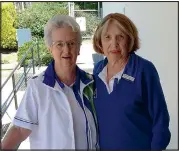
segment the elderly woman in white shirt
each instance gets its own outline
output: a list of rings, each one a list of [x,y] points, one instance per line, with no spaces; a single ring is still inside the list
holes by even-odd
[[[80,28],[76,21],[70,16],[57,15],[48,21],[45,27],[44,32],[45,42],[54,60],[50,63],[45,71],[29,80],[28,86],[21,103],[14,118],[13,122],[14,126],[10,130],[2,143],[2,149],[12,149],[14,148],[29,136],[30,140],[30,148],[33,149],[96,149],[97,145],[96,124],[96,117],[93,106],[92,99],[93,91],[91,91],[93,87],[93,80],[92,76],[78,68],[76,64],[76,60],[80,50],[81,40]]]

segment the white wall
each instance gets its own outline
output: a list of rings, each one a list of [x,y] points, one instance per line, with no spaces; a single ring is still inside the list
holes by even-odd
[[[141,40],[141,47],[138,51],[137,54],[153,62],[157,69],[160,77],[168,108],[170,116],[170,122],[171,140],[169,145],[167,149],[178,149],[178,3],[176,2],[103,2],[103,17],[110,13],[118,12],[120,13],[124,13],[134,22],[137,27],[139,31],[139,35]]]

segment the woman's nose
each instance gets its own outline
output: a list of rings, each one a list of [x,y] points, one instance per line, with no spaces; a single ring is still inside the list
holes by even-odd
[[[70,46],[66,43],[64,43],[63,50],[67,52],[71,51],[70,50]]]
[[[119,46],[119,40],[118,42],[117,38],[113,38],[111,42],[112,46],[116,48]]]

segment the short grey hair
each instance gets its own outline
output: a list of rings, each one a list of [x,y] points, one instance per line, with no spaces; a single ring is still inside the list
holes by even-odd
[[[78,36],[78,41],[81,45],[82,38],[80,30],[80,26],[79,25],[75,20],[75,19],[67,15],[56,15],[48,21],[44,28],[44,37],[45,43],[47,47],[50,47],[52,43],[52,36],[51,38],[52,32],[53,30],[67,26],[73,27],[72,28],[75,33],[76,31]]]

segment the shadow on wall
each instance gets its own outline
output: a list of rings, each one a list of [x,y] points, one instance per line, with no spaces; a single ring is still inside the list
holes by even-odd
[[[92,53],[93,63],[94,61],[94,66],[100,61],[104,59],[104,56],[100,54],[96,53],[94,53],[93,55]]]

